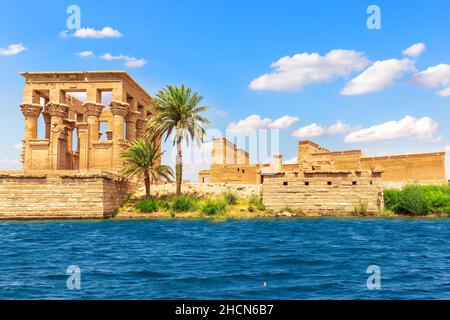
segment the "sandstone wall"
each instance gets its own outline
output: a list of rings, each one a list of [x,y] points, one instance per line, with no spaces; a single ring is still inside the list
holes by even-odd
[[[61,171],[30,173],[3,171],[0,174],[0,219],[57,219],[105,218],[111,216],[116,208],[121,205],[128,193],[128,187],[126,183],[119,181],[111,174],[104,172],[81,173],[77,171]]]
[[[381,167],[383,171],[382,180],[386,182],[417,182],[421,183],[426,182],[446,183],[445,160],[445,152],[438,152],[436,153],[417,154],[405,155],[386,156],[380,157],[363,157],[361,160],[361,169],[370,169],[376,166]]]
[[[334,213],[351,212],[355,207],[361,203],[367,204],[367,213],[376,214],[383,204],[383,188],[380,179],[379,173],[357,172],[343,171],[341,172],[311,172],[304,175],[291,173],[265,176],[263,183],[263,201],[265,206],[270,209],[278,210],[288,207],[294,209],[300,209],[307,214],[320,214],[322,215]]]

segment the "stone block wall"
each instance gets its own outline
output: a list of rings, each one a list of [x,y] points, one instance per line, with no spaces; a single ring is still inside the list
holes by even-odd
[[[77,171],[41,171],[33,173],[25,173],[18,171],[0,171],[0,219],[79,219],[108,218],[113,214],[115,209],[121,205],[129,192],[128,186],[125,182],[117,180],[114,175],[106,172],[93,172],[85,173]]]
[[[381,181],[381,174],[369,171],[330,171],[328,172],[310,172],[298,173],[290,172],[273,175],[264,176],[263,183],[263,201],[265,206],[270,209],[279,210],[283,208],[300,209],[307,214],[311,214],[326,215],[347,212],[351,212],[354,208],[362,203],[367,204],[367,211],[370,215],[378,213],[382,206],[383,202],[383,187]]]

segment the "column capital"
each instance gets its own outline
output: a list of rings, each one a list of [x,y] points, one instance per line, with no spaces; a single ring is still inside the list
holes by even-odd
[[[76,121],[67,119],[63,119],[65,120],[63,122],[66,127],[69,131],[73,131],[74,130],[76,125]]]
[[[112,114],[115,115],[120,115],[125,117],[127,115],[130,105],[127,103],[125,103],[117,101],[111,101],[110,104],[110,109]]]
[[[93,116],[100,117],[102,111],[104,107],[102,104],[91,102],[84,102],[82,106],[87,117],[88,116]]]
[[[25,117],[32,117],[36,118],[39,117],[40,114],[43,109],[43,107],[42,106],[38,104],[26,103],[22,103],[20,106],[22,112]]]
[[[50,102],[46,104],[46,109],[50,116],[55,116],[63,118],[66,118],[68,114],[69,108],[69,106],[65,104]]]
[[[141,113],[137,111],[129,111],[126,116],[126,122],[137,122],[137,120],[141,117]]]

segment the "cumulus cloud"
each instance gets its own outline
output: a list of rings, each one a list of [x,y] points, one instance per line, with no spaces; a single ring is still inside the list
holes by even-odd
[[[24,145],[20,142],[21,143],[18,143],[12,147],[17,150],[22,150],[23,146]]]
[[[259,115],[253,114],[244,119],[237,122],[233,122],[228,125],[227,130],[234,133],[240,133],[247,132],[260,129],[284,129],[288,128],[296,122],[299,118],[286,115],[279,118],[275,120],[268,118],[261,118]]]
[[[91,51],[82,51],[77,53],[78,56],[84,58],[92,58],[94,57],[94,53]]]
[[[281,58],[270,66],[275,69],[272,73],[265,74],[255,79],[250,83],[249,87],[254,90],[293,91],[300,91],[305,85],[329,81],[339,77],[343,77],[348,76],[354,72],[364,69],[369,63],[363,53],[350,50],[335,49],[322,56],[317,53],[306,53],[296,54],[291,57],[287,56]]]
[[[294,131],[291,135],[297,138],[304,139],[320,137],[328,135],[333,135],[347,132],[351,130],[351,126],[341,121],[337,121],[336,123],[328,127],[324,127],[316,123],[310,124],[300,128]]]
[[[425,44],[423,43],[418,43],[414,44],[402,51],[403,54],[409,56],[413,57],[417,57],[421,55],[424,51],[426,48]]]
[[[342,95],[358,95],[378,91],[394,83],[394,81],[400,78],[406,74],[415,71],[414,62],[409,59],[404,59],[400,60],[396,59],[385,60],[377,61],[356,77],[347,83],[343,90],[341,92]]]
[[[120,54],[120,55],[115,56],[110,54],[111,53],[107,53],[100,56],[100,58],[106,60],[120,60],[125,61],[125,66],[131,68],[139,68],[144,66],[147,62],[146,60],[141,58],[141,59]]]
[[[349,133],[345,138],[345,142],[349,143],[362,142],[376,141],[391,140],[403,138],[410,138],[419,141],[439,141],[440,137],[435,137],[435,134],[439,128],[439,124],[430,117],[423,117],[418,119],[408,115],[402,119],[397,121],[388,121],[378,125],[376,125]]]
[[[18,44],[12,44],[10,45],[6,48],[0,48],[0,55],[6,56],[15,55],[25,50],[27,48],[20,43]]]
[[[100,30],[96,30],[92,28],[82,28],[77,30],[74,34],[75,37],[82,38],[94,38],[98,39],[105,38],[117,38],[122,37],[122,35],[119,31],[114,29],[110,27],[104,27],[104,28]]]
[[[426,87],[433,88],[444,88],[436,93],[441,96],[450,96],[450,65],[446,64],[440,64],[435,66],[430,67],[423,71],[419,72],[413,77],[413,81],[417,83]]]

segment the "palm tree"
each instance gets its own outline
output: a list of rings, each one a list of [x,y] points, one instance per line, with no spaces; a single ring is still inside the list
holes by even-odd
[[[205,130],[202,126],[209,124],[209,120],[199,114],[209,109],[205,106],[198,106],[203,97],[189,88],[183,85],[180,87],[168,85],[157,93],[155,98],[152,100],[155,112],[151,113],[149,117],[147,136],[150,140],[165,136],[165,142],[173,132],[174,136],[173,144],[177,146],[176,169],[176,194],[180,195],[181,191],[182,177],[182,144],[184,138],[188,144],[189,138],[196,141],[199,146],[202,141],[205,134]]]
[[[159,148],[153,144],[142,138],[138,138],[128,149],[122,152],[122,157],[125,161],[125,165],[120,173],[122,177],[138,176],[140,178],[144,177],[146,196],[148,200],[150,197],[150,185],[156,181],[164,180],[163,181],[171,182],[173,177],[173,170],[168,166],[159,164],[161,157],[163,153],[159,152]]]

